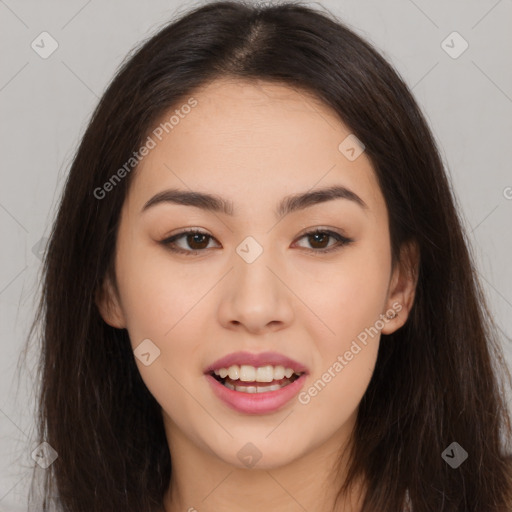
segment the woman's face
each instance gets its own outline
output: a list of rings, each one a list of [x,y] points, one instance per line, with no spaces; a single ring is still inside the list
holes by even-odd
[[[138,368],[145,383],[161,406],[171,451],[184,441],[195,450],[235,466],[269,468],[285,465],[334,440],[333,446],[339,446],[353,429],[358,406],[374,370],[381,332],[390,333],[404,324],[413,299],[413,285],[402,270],[392,271],[387,209],[367,155],[329,108],[292,88],[264,83],[218,80],[194,94],[195,107],[179,109],[179,121],[150,133],[155,143],[138,167],[122,211],[115,260],[119,295],[98,304],[107,323],[128,330]],[[223,385],[209,373],[213,366],[225,368],[229,377]],[[186,200],[174,199],[171,191],[197,195]],[[302,376],[287,380],[283,372],[289,367]],[[200,199],[199,194],[215,195],[215,202]],[[335,193],[317,193],[331,187],[339,187]],[[271,356],[258,359],[249,357],[271,352]],[[201,233],[177,236],[188,229]],[[216,361],[234,354],[233,358],[215,365]],[[393,320],[383,315],[400,312]],[[161,118],[165,123],[175,110]],[[225,201],[225,209],[216,206]]]

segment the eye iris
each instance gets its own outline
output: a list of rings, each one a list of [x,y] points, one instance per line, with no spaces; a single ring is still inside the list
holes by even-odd
[[[317,238],[321,238],[320,243],[321,247],[320,248],[325,248],[324,244],[323,246],[322,244],[322,240],[326,241],[329,237],[329,235],[325,233],[315,233],[311,235],[308,235],[313,238],[316,241],[312,243],[312,247],[319,248],[314,245],[316,244],[314,243],[318,242]]]
[[[197,239],[203,239],[203,245],[205,240],[207,241],[207,239],[208,235],[203,234],[199,233],[195,233],[187,235],[187,242],[191,248],[196,249],[202,249],[206,247],[207,245],[207,242],[205,247],[203,247],[200,241],[198,243]],[[199,247],[195,247],[193,243],[197,243],[201,246]],[[194,241],[190,242],[191,238]]]

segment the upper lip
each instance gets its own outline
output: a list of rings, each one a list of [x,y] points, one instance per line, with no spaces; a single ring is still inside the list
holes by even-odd
[[[242,351],[229,354],[217,360],[208,366],[204,371],[205,374],[210,373],[221,368],[228,368],[233,365],[247,365],[257,367],[265,366],[267,365],[278,366],[278,365],[293,369],[297,373],[308,373],[307,367],[296,361],[284,355],[274,352],[264,352],[256,354]]]

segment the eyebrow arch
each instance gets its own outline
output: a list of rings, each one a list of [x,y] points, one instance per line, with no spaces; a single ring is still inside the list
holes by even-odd
[[[336,185],[325,188],[290,195],[283,198],[274,211],[275,217],[280,217],[299,210],[302,210],[317,204],[338,199],[344,199],[352,201],[358,205],[364,210],[369,209],[366,203],[355,193],[351,190],[341,185]],[[223,213],[232,216],[234,213],[233,203],[217,195],[213,194],[175,189],[168,189],[158,193],[147,201],[142,208],[141,213],[158,204],[166,203],[170,203],[196,207],[208,211]]]

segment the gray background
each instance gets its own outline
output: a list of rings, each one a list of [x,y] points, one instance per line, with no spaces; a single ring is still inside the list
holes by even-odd
[[[19,383],[15,376],[18,359],[33,314],[41,262],[34,247],[48,235],[67,169],[91,112],[124,56],[133,46],[159,29],[164,23],[196,3],[165,1],[105,1],[91,0],[43,1],[0,0],[0,43],[2,50],[0,77],[0,135],[1,157],[0,217],[1,234],[0,295],[0,511],[22,510],[30,477],[31,452],[35,447],[33,425],[35,352],[30,354],[31,364]],[[485,292],[502,334],[512,338],[512,269],[511,265],[512,173],[512,61],[512,0],[431,1],[421,0],[371,1],[321,1],[318,6],[333,12],[383,52],[412,89],[433,130],[452,181]],[[44,60],[30,46],[44,30],[60,45],[54,53]],[[454,59],[442,47],[442,42],[455,30],[470,44],[466,51]],[[503,340],[507,361],[512,367],[512,343]],[[460,39],[447,39],[454,53],[462,48]]]

